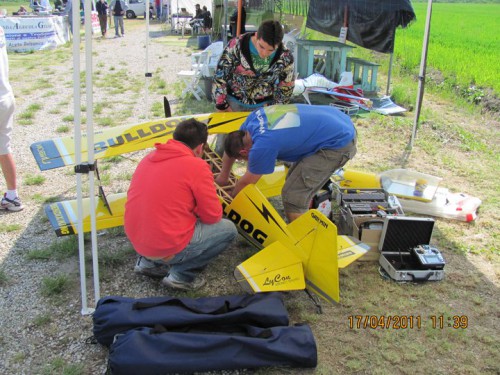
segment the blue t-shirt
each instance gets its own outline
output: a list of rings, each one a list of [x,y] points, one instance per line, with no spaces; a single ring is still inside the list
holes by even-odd
[[[355,127],[348,116],[334,107],[299,104],[291,104],[289,105],[275,105],[262,108],[251,113],[239,129],[249,132],[253,141],[248,160],[248,170],[254,174],[271,174],[274,170],[276,159],[291,162],[295,162],[315,153],[321,149],[338,149],[345,146],[355,138]]]

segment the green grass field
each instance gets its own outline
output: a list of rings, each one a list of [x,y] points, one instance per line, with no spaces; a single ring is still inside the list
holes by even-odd
[[[500,58],[500,37],[498,33],[500,29],[500,4],[439,3],[433,4],[427,64],[428,71],[435,70],[441,72],[444,77],[447,87],[458,86],[466,89],[470,86],[491,87],[498,95],[500,91],[500,75],[498,69]],[[418,19],[407,28],[397,30],[394,57],[403,70],[418,72],[421,56],[427,9],[427,3],[414,3],[413,7]]]

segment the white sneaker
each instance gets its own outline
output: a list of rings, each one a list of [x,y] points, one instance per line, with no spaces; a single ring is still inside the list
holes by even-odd
[[[1,201],[1,204],[0,209],[11,211],[15,211],[14,212],[23,210],[24,207],[19,197],[17,197],[12,200],[7,198],[5,193],[4,196]]]

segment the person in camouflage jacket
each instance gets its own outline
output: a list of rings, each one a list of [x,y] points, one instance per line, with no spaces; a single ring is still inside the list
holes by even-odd
[[[260,25],[257,32],[246,33],[229,41],[218,63],[214,78],[214,83],[212,91],[217,111],[251,111],[259,107],[276,104],[288,104],[293,92],[295,78],[294,73],[294,61],[292,53],[283,44],[283,29],[279,21],[267,20]]]

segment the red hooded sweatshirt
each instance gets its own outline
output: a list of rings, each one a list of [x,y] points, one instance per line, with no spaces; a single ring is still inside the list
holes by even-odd
[[[184,249],[191,240],[197,219],[206,224],[213,224],[219,222],[222,217],[222,207],[216,192],[213,175],[208,164],[194,154],[193,150],[183,143],[175,140],[170,140],[165,144],[155,144],[156,149],[145,157],[139,164],[132,178],[127,195],[127,201],[125,206],[124,225],[126,234],[137,252],[141,255],[148,257],[167,257],[178,253]]]

